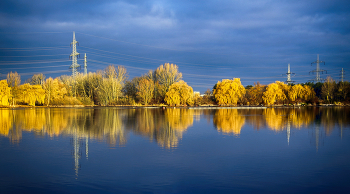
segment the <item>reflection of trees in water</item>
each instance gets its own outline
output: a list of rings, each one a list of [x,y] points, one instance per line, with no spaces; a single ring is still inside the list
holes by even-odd
[[[266,123],[267,127],[275,131],[281,131],[287,129],[287,127],[301,128],[301,127],[310,125],[314,120],[315,119],[315,115],[312,109],[289,108],[288,108],[268,108],[263,111],[263,113]]]
[[[210,123],[212,118],[216,128],[223,133],[230,134],[239,135],[244,124],[248,123],[258,130],[266,127],[275,131],[281,131],[289,129],[292,127],[296,128],[307,127],[314,123],[317,126],[322,126],[328,136],[337,127],[342,129],[350,125],[350,121],[349,117],[350,109],[342,107],[335,107],[331,108],[323,107],[309,107],[305,108],[278,108],[256,109],[220,109],[214,110],[204,109],[168,108],[164,110],[159,108],[151,109],[146,109],[142,108],[136,109],[96,108],[50,108],[0,109],[0,135],[8,137],[13,142],[17,142],[22,139],[22,131],[29,131],[39,136],[45,136],[54,137],[60,135],[69,135],[84,138],[97,139],[102,141],[106,140],[108,144],[112,146],[119,145],[124,145],[127,141],[125,128],[148,138],[152,141],[156,141],[161,146],[167,148],[176,147],[183,134],[189,127],[193,125],[194,120],[199,120],[202,116]]]
[[[194,115],[199,115],[198,111],[191,109],[184,109],[178,108],[174,109],[168,108],[164,110],[160,109],[134,109],[129,111],[129,115],[127,123],[127,129],[132,130],[135,134],[139,134],[143,136],[148,137],[151,141],[155,140],[161,147],[170,148],[177,147],[179,141],[182,137],[183,132],[187,130],[188,127],[192,126],[193,120]]]
[[[218,130],[225,134],[229,134],[232,133],[235,135],[239,135],[241,131],[242,126],[245,124],[245,117],[237,110],[239,109],[220,109],[215,112],[215,113],[213,121],[214,124]]]
[[[73,109],[61,108],[32,108],[34,109],[0,110],[1,129],[0,130],[1,134],[10,138],[12,142],[19,141],[22,137],[22,131],[29,131],[41,136],[47,135],[51,137],[62,135],[74,135],[83,138],[90,138],[102,140],[106,139],[109,145],[113,146],[117,144],[121,145],[126,143],[126,139],[122,123],[122,119],[120,114],[120,110],[112,109],[79,109],[71,108]]]

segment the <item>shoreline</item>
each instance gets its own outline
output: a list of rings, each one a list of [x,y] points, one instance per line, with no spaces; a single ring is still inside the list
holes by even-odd
[[[348,104],[343,105],[329,104],[321,104],[319,105],[304,105],[306,106],[298,105],[294,105],[290,106],[282,105],[260,106],[246,106],[248,105],[240,106],[224,106],[214,105],[192,106],[171,106],[151,105],[147,106],[133,105],[112,105],[108,106],[92,105],[67,105],[39,106],[18,105],[12,106],[0,106],[1,110],[3,108],[10,108],[14,109],[21,108],[98,108],[107,107],[124,108],[128,108],[132,109],[139,108],[164,108],[162,109],[169,108],[178,108],[199,109],[256,109],[277,108],[290,108],[311,107],[349,107],[350,105]]]

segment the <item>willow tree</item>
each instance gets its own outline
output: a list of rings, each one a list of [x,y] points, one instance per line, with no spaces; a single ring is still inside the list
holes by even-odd
[[[178,66],[176,64],[172,64],[166,63],[164,65],[160,65],[155,71],[153,76],[155,77],[155,82],[159,84],[159,93],[162,98],[164,98],[166,93],[169,89],[169,88],[172,84],[181,80],[182,78],[182,72],[181,74],[178,70]]]
[[[9,104],[9,100],[11,96],[11,89],[12,88],[8,87],[7,80],[1,80],[0,83],[0,105],[4,106],[8,106]]]
[[[35,106],[35,104],[36,102],[42,104],[40,103],[44,103],[45,97],[45,90],[41,88],[43,87],[40,85],[36,85],[24,84],[19,87],[19,100],[22,102],[26,103],[31,106]]]
[[[239,102],[238,101],[242,99],[246,92],[246,91],[242,84],[241,83],[240,78],[234,78],[233,80],[227,79],[225,79],[220,82],[219,80],[217,84],[216,83],[216,87],[213,91],[213,94],[216,100],[219,105],[235,105]]]
[[[286,99],[286,96],[283,90],[284,89],[280,87],[280,83],[279,85],[276,81],[276,83],[273,83],[269,84],[265,92],[263,93],[263,97],[262,97],[264,101],[267,105],[271,105],[275,103],[277,101],[282,101]]]
[[[180,82],[176,82],[172,84],[169,88],[169,89],[165,96],[165,102],[168,104],[172,106],[181,105],[193,105],[193,91],[192,87],[188,86],[187,83],[182,80],[178,81]]]

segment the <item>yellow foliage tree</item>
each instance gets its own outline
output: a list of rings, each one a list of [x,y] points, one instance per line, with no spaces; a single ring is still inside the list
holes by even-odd
[[[52,79],[51,77],[47,79],[46,80],[44,84],[44,88],[46,96],[46,101],[47,105],[50,105],[50,103],[52,100],[56,100],[63,99],[64,95],[68,94],[67,93],[66,87],[64,85],[59,79]]]
[[[193,103],[193,91],[192,87],[188,86],[187,83],[182,80],[180,81],[175,83],[170,86],[168,91],[165,96],[165,102],[170,105],[172,106],[181,105],[192,105]]]
[[[19,101],[26,103],[31,106],[35,106],[35,102],[42,103],[44,103],[45,97],[45,91],[46,90],[42,89],[41,85],[36,85],[24,84],[19,87]]]
[[[1,80],[0,83],[0,105],[4,106],[8,106],[9,104],[9,100],[11,96],[11,89],[8,85],[6,80]]]
[[[180,81],[182,77],[182,72],[181,74],[178,70],[178,66],[176,64],[172,64],[166,63],[165,64],[160,66],[154,71],[155,81],[159,83],[159,92],[162,97],[164,97],[170,86],[174,83]]]
[[[274,83],[269,84],[266,90],[263,95],[263,99],[266,104],[270,105],[274,104],[277,101],[281,100],[281,101],[286,99],[286,96],[282,88],[281,89],[281,84],[277,81],[278,82]]]
[[[154,88],[155,87],[154,84],[153,80],[146,78],[144,78],[140,80],[137,86],[138,91],[137,94],[138,97],[142,99],[141,100],[146,106],[149,103],[153,96]]]
[[[216,100],[219,105],[236,105],[239,100],[243,97],[246,91],[242,84],[241,83],[240,78],[234,78],[233,80],[225,79],[220,82],[220,81],[216,84],[216,88],[213,90],[213,94]]]
[[[297,84],[293,86],[292,86],[289,92],[288,91],[288,96],[290,100],[294,102],[295,101],[299,99],[303,99],[305,95],[305,89],[302,85],[298,84]]]

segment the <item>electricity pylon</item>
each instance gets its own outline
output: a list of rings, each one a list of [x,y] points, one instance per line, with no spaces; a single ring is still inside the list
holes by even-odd
[[[78,43],[75,38],[75,33],[73,30],[73,40],[71,44],[70,44],[72,47],[72,52],[70,56],[72,59],[72,65],[70,67],[72,70],[72,75],[74,79],[75,77],[76,76],[78,72],[77,73],[77,68],[81,66],[77,63],[77,58],[78,54],[80,57],[80,55],[76,50],[76,44]]]
[[[320,78],[320,73],[321,71],[323,75],[324,70],[327,74],[327,71],[322,69],[320,69],[319,65],[320,63],[324,63],[325,66],[325,62],[324,61],[320,61],[319,58],[319,54],[317,54],[317,60],[311,63],[311,65],[315,63],[317,64],[316,69],[317,70],[310,71],[309,74],[312,72],[312,73],[316,72],[316,78],[309,81],[315,82],[318,83],[316,82],[321,82],[325,80],[326,79]]]
[[[291,73],[290,70],[290,64],[288,64],[288,72],[286,73],[287,77],[287,80],[285,82],[286,84],[290,84],[294,82],[296,82],[291,80],[291,75],[295,75],[295,73]]]
[[[85,52],[84,61],[84,75],[87,75],[87,59],[86,54]]]

